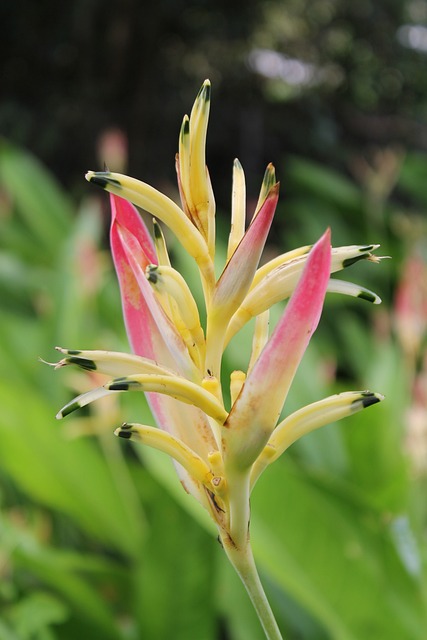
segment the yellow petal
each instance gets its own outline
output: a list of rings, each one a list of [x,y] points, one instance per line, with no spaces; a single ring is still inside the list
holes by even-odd
[[[210,485],[211,481],[214,477],[207,463],[189,447],[183,442],[169,433],[155,427],[132,423],[125,423],[114,431],[115,435],[125,439],[130,439],[134,441],[138,441],[144,444],[159,450],[169,455],[181,465],[192,477],[205,485]]]
[[[132,202],[162,221],[169,227],[186,250],[196,261],[206,283],[213,287],[214,277],[213,266],[206,242],[203,237],[181,209],[168,197],[142,181],[120,174],[108,172],[90,172],[85,175],[87,180],[102,187],[107,191]]]
[[[233,166],[232,201],[231,214],[231,226],[228,243],[227,261],[230,259],[243,237],[245,231],[246,213],[246,188],[244,171],[241,164],[236,157]]]
[[[176,376],[148,375],[135,374],[122,378],[118,378],[104,385],[105,389],[112,391],[134,391],[155,392],[168,395],[181,401],[196,406],[209,416],[213,417],[216,421],[222,424],[226,419],[228,414],[224,408],[213,395],[197,384],[191,382],[184,378]]]
[[[295,441],[314,430],[348,416],[383,400],[385,396],[367,391],[356,391],[337,394],[306,406],[295,412],[280,422],[272,434],[266,446],[254,464],[251,473],[251,482],[253,486],[265,467],[273,462]]]

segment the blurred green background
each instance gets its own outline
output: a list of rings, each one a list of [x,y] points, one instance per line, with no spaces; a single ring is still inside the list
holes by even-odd
[[[329,295],[318,332],[310,345],[285,408],[285,413],[337,391],[368,388],[386,395],[386,402],[304,438],[264,475],[252,496],[253,543],[263,581],[284,635],[291,640],[425,640],[427,625],[427,364],[426,341],[427,311],[427,143],[426,108],[427,2],[423,0],[289,0],[121,1],[77,0],[71,3],[18,1],[1,4],[0,204],[0,640],[139,639],[257,640],[263,637],[246,596],[198,508],[179,486],[168,460],[114,438],[111,431],[124,420],[151,421],[141,396],[100,402],[59,424],[54,414],[71,396],[96,384],[95,374],[50,370],[37,359],[55,360],[54,346],[127,350],[118,290],[108,250],[108,199],[82,179],[86,169],[123,169],[175,197],[174,157],[181,120],[206,76],[213,82],[213,101],[208,139],[208,162],[217,201],[219,234],[225,242],[229,217],[232,160],[238,155],[247,174],[249,209],[258,192],[265,165],[272,160],[282,184],[282,194],[268,250],[271,255],[314,241],[330,224],[335,245],[381,243],[380,254],[393,256],[380,265],[357,264],[345,277],[373,289],[383,298],[383,306]],[[244,332],[227,350],[225,371],[247,366],[249,334]],[[173,261],[195,287],[198,278],[177,244],[169,237]]]

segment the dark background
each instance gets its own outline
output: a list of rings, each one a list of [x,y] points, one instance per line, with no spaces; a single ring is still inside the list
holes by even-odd
[[[267,161],[279,165],[288,154],[298,154],[348,172],[355,154],[370,154],[373,146],[401,145],[406,149],[427,149],[426,106],[426,33],[409,32],[407,28],[427,24],[427,4],[420,0],[404,1],[288,0],[204,1],[160,0],[156,2],[77,0],[72,3],[15,1],[2,4],[0,19],[2,33],[0,134],[32,150],[59,178],[68,189],[85,188],[79,180],[86,168],[98,168],[97,139],[109,127],[119,127],[129,139],[129,173],[158,184],[173,177],[177,135],[183,113],[190,109],[196,90],[207,76],[213,83],[213,103],[207,156],[220,205],[228,206],[232,158],[238,155],[248,173],[248,183],[254,194]],[[254,64],[254,51],[264,50],[264,57]],[[265,52],[280,54],[281,58],[268,59]],[[297,66],[301,64],[314,66],[311,71]]]

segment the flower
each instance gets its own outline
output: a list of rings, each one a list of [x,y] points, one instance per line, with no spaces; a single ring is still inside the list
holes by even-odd
[[[108,171],[87,173],[87,180],[111,193],[111,250],[120,285],[124,317],[133,355],[102,351],[80,351],[57,348],[64,356],[55,367],[71,365],[112,376],[104,385],[77,397],[57,414],[59,419],[105,395],[128,391],[144,391],[147,396],[158,427],[125,422],[115,434],[158,449],[173,457],[181,482],[209,513],[217,527],[224,549],[248,589],[268,637],[280,636],[256,574],[249,546],[249,495],[260,474],[297,439],[312,430],[381,401],[382,395],[366,391],[341,393],[312,404],[280,420],[281,411],[298,366],[319,321],[326,292],[338,292],[380,303],[378,296],[363,287],[331,278],[330,274],[361,260],[379,261],[372,253],[378,245],[348,246],[331,249],[329,228],[314,246],[305,246],[281,255],[259,267],[259,262],[275,212],[279,190],[273,165],[268,165],[252,220],[246,230],[245,176],[239,160],[234,161],[231,225],[226,263],[218,280],[214,274],[215,242],[215,203],[205,159],[205,145],[210,103],[210,83],[205,81],[196,99],[190,117],[185,115],[181,129],[176,164],[182,207],[149,185],[136,179]],[[249,319],[256,317],[251,357],[247,372],[233,371],[230,382],[231,407],[224,402],[221,378],[221,360],[226,345]],[[163,233],[157,219],[167,225],[194,260],[201,276],[207,321],[203,328],[196,302],[184,278],[171,266]],[[289,304],[270,337],[268,332],[269,310],[274,303],[290,297]],[[154,217],[153,240],[134,205],[142,208]]]

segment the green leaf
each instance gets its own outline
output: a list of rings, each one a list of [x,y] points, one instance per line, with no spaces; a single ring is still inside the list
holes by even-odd
[[[346,443],[349,459],[349,474],[354,482],[365,494],[370,503],[378,508],[398,514],[405,508],[409,489],[408,463],[403,448],[405,413],[410,392],[408,387],[409,381],[402,359],[397,349],[390,343],[384,343],[376,347],[375,358],[367,362],[365,368],[365,377],[372,387],[385,395],[385,401],[374,409],[352,416],[342,433]]]
[[[9,626],[7,626],[5,622],[0,619],[0,640],[22,640]]]
[[[18,636],[22,640],[32,640],[35,636],[39,637],[53,624],[59,624],[66,620],[68,613],[67,607],[59,600],[47,592],[39,591],[35,591],[16,603],[12,609],[8,611],[8,618],[13,624]]]
[[[252,515],[255,556],[274,581],[324,626],[332,638],[343,640],[355,640],[361,638],[398,638],[402,640],[422,640],[427,623],[426,599],[420,581],[409,572],[398,556],[383,515],[355,502],[351,493],[346,493],[344,487],[335,492],[330,485],[322,485],[319,476],[312,478],[300,470],[287,458],[266,471],[254,495]]]
[[[139,475],[139,483],[149,518],[149,534],[146,539],[139,564],[134,566],[135,577],[132,602],[139,625],[139,637],[160,640],[186,640],[193,637],[202,640],[213,640],[217,637],[215,631],[215,603],[213,582],[214,552],[216,541],[198,526],[142,468]],[[177,481],[179,488],[185,494]]]
[[[0,416],[0,461],[3,468],[25,492],[35,500],[66,513],[92,535],[128,555],[139,555],[143,524],[138,504],[130,505],[121,494],[121,488],[126,489],[128,485],[123,485],[123,476],[117,476],[117,466],[109,466],[93,439],[66,440],[59,424],[53,417],[54,410],[41,395],[24,384],[16,386],[10,385],[4,379],[0,383],[0,402],[2,409]],[[111,434],[112,447],[119,445]]]
[[[31,634],[37,629],[51,623],[65,622],[72,615],[80,617],[85,621],[87,630],[92,629],[93,634],[97,629],[102,633],[102,637],[117,640],[120,636],[116,622],[106,601],[87,580],[70,567],[69,554],[40,544],[31,532],[15,526],[2,517],[0,523],[1,539],[13,565],[19,570],[23,570],[45,586],[55,591],[62,599],[44,594],[33,594],[16,604],[11,610],[11,618],[17,628],[20,638],[33,637]],[[65,606],[65,600],[69,606]]]
[[[25,222],[29,233],[33,236],[34,250],[46,251],[50,254],[56,252],[61,240],[69,230],[72,217],[72,207],[68,198],[64,195],[56,182],[41,164],[30,154],[2,141],[0,148],[0,183],[13,201],[14,205]]]

